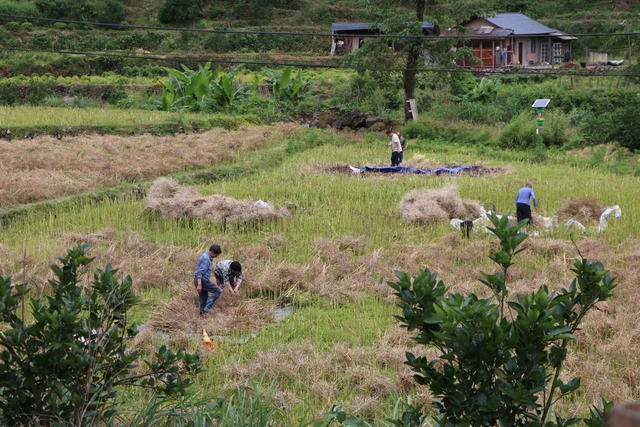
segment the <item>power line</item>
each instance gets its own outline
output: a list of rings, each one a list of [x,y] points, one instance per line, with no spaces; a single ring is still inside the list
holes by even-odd
[[[406,71],[448,73],[465,73],[474,72],[482,74],[509,75],[551,75],[597,77],[640,77],[639,73],[631,73],[613,72],[602,70],[585,71],[561,70],[545,71],[547,70],[522,69],[506,72],[499,70],[482,70],[469,67],[429,67],[413,68],[391,67],[373,67],[330,64],[303,63],[261,61],[251,61],[232,59],[193,57],[186,57],[135,55],[120,53],[73,50],[53,50],[33,49],[5,48],[10,51],[44,53],[67,55],[78,55],[96,57],[107,57],[170,62],[177,63],[207,63],[235,65],[260,66],[287,67],[319,69],[340,69],[358,71]]]
[[[164,31],[193,32],[198,33],[231,34],[265,35],[284,36],[317,37],[336,37],[335,33],[299,32],[287,32],[244,30],[232,30],[210,29],[176,27],[154,26],[148,26],[108,23],[89,21],[59,19],[33,16],[29,16],[6,14],[0,14],[0,18],[7,18],[24,20],[97,26],[125,29],[134,29]],[[484,39],[491,38],[491,35],[413,35],[391,34],[339,34],[342,36],[365,38],[413,39]],[[611,32],[607,33],[573,33],[575,34],[562,33],[562,36],[585,37],[605,37],[628,36],[640,36],[640,32]]]

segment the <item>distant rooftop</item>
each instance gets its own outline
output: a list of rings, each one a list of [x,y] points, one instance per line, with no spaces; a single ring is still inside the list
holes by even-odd
[[[512,35],[541,35],[548,34],[559,35],[564,33],[536,21],[521,13],[502,13],[492,16],[483,18],[492,24],[505,29],[513,30]]]

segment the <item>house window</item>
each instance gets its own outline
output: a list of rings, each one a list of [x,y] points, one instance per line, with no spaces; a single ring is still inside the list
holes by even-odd
[[[553,50],[554,64],[559,64],[562,62],[563,56],[563,48],[562,43],[554,43],[553,46]]]
[[[548,45],[547,43],[542,43],[541,46],[541,60],[544,62],[549,62],[549,58]]]
[[[537,40],[533,39],[531,39],[530,44],[530,53],[532,54],[536,54],[537,52]]]

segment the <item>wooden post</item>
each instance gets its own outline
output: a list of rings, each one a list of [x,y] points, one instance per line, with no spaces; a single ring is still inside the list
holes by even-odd
[[[413,120],[417,120],[418,118],[418,113],[417,104],[415,99],[411,99],[407,100],[407,107],[411,114]]]
[[[496,63],[495,59],[496,55],[495,42],[495,40],[492,40],[492,69],[495,69],[496,67]]]

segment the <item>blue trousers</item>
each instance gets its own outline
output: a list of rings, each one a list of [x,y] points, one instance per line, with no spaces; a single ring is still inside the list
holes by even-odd
[[[202,288],[199,294],[200,312],[211,309],[216,301],[220,296],[223,290],[215,284],[208,280],[202,278]],[[198,278],[194,278],[194,284],[197,289],[198,283]]]

